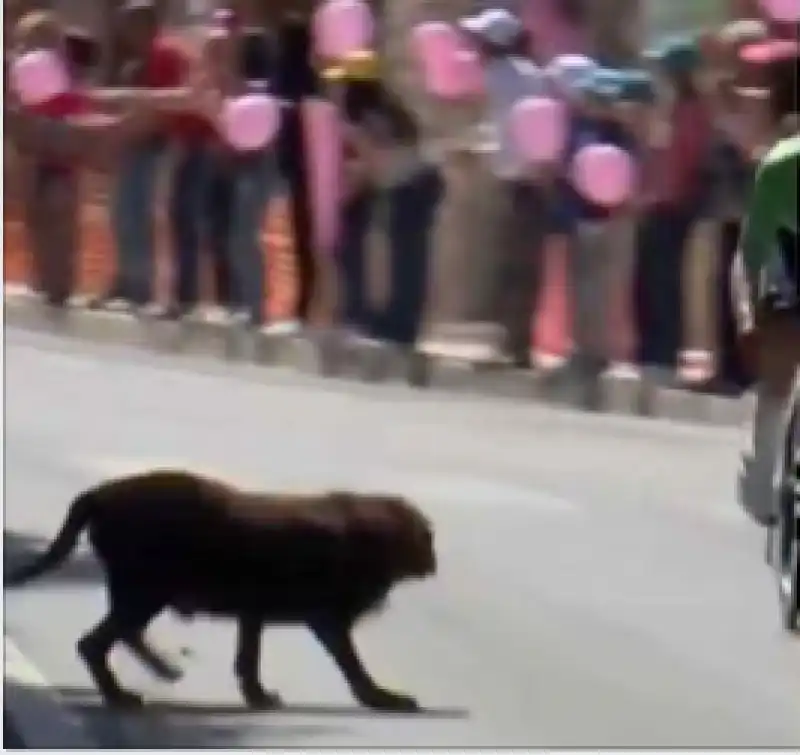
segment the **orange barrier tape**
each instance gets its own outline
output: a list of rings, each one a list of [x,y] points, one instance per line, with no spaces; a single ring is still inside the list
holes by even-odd
[[[297,275],[292,243],[292,233],[285,200],[277,200],[264,223],[263,235],[264,265],[265,315],[272,320],[291,316],[297,294]],[[76,294],[102,294],[111,283],[116,267],[116,252],[104,207],[93,203],[83,204]],[[17,207],[10,203],[4,209],[4,283],[31,284],[31,267],[24,227]],[[155,299],[161,302],[169,301],[172,270],[171,254],[162,212],[156,214],[156,279],[154,283]],[[214,299],[213,282],[208,261],[204,259],[201,276],[201,289],[204,299],[210,301]]]

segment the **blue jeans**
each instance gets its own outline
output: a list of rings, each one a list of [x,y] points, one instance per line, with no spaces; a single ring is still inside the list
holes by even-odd
[[[433,225],[443,190],[442,180],[437,167],[422,166],[402,182],[385,190],[380,200],[384,203],[384,219],[388,245],[390,286],[388,300],[378,311],[370,311],[368,333],[373,337],[403,346],[411,346],[417,341],[423,321],[428,290],[428,275],[430,263]]]
[[[340,315],[345,325],[355,329],[364,329],[369,327],[368,321],[370,311],[366,268],[367,262],[367,244],[375,197],[373,191],[367,190],[359,195],[350,199],[342,209],[342,225],[336,257],[342,286],[341,307]]]
[[[264,262],[262,254],[261,237],[263,222],[270,200],[278,185],[278,171],[274,153],[267,152],[233,157],[228,167],[230,171],[230,199],[227,235],[227,256],[232,274],[232,298],[235,305],[248,313],[253,324],[261,324],[264,295]]]
[[[111,223],[118,253],[118,264],[115,281],[111,294],[142,304],[150,300],[152,294],[154,263],[153,215],[156,184],[160,162],[165,153],[164,143],[151,141],[144,144],[134,146],[125,156],[121,164],[111,206]]]
[[[653,208],[642,218],[638,231],[634,296],[638,338],[637,360],[640,365],[652,367],[673,368],[677,366],[683,339],[683,317],[682,273],[687,241],[697,216],[693,207],[662,205]]]
[[[229,266],[227,250],[228,212],[228,192],[224,178],[217,169],[215,158],[205,145],[191,145],[182,147],[174,168],[169,206],[170,227],[175,255],[174,301],[179,311],[185,311],[199,303],[199,281],[201,248],[205,245],[211,256],[218,297],[222,304],[229,305],[231,296]]]

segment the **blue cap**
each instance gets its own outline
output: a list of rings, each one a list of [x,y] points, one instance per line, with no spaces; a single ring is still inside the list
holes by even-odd
[[[622,72],[622,78],[620,98],[624,101],[645,104],[649,104],[655,101],[656,97],[656,90],[652,76],[646,71],[636,69],[632,69],[627,71]]]
[[[700,51],[695,40],[689,37],[675,37],[668,40],[657,49],[649,51],[645,54],[655,62],[668,74],[677,74],[690,73],[698,67],[701,61]]]
[[[619,100],[622,89],[622,79],[621,72],[613,69],[605,68],[598,68],[593,75],[585,77],[580,83],[579,86],[586,96],[596,101],[607,103],[613,102]]]

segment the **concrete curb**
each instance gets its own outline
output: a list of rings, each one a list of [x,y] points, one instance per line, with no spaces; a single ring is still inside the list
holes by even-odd
[[[8,637],[4,637],[4,711],[10,720],[11,728],[22,741],[25,749],[40,750],[95,750],[101,748],[91,738],[77,715],[71,713],[45,679]]]
[[[554,405],[634,416],[661,418],[715,425],[736,426],[746,421],[751,412],[750,401],[723,397],[666,387],[643,377],[635,368],[621,364],[604,373],[597,390],[590,395],[578,386],[551,385],[541,374],[477,364],[445,356],[438,350],[400,349],[390,345],[374,343],[346,344],[334,335],[322,335],[313,338],[262,331],[250,334],[208,317],[181,324],[139,318],[126,314],[90,311],[78,304],[57,319],[40,305],[36,297],[22,287],[6,285],[4,291],[5,324],[15,327],[73,337],[88,341],[121,344],[167,354],[193,354],[219,359],[253,363],[266,367],[279,366],[326,377],[348,378],[368,383],[399,382],[418,388],[432,388],[467,394],[536,401]]]

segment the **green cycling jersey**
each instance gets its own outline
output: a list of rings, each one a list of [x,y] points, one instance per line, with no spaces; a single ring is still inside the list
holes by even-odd
[[[777,240],[780,233],[789,233],[796,237],[798,233],[798,168],[800,164],[800,135],[794,135],[777,142],[763,159],[758,169],[754,189],[743,228],[741,240],[741,249],[746,267],[752,279],[756,279],[771,261],[778,248]]]

